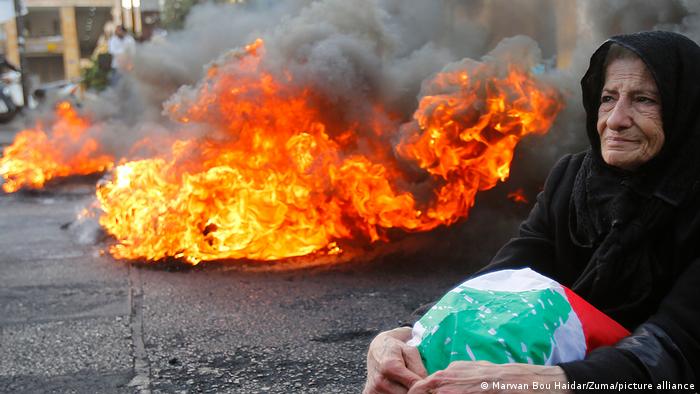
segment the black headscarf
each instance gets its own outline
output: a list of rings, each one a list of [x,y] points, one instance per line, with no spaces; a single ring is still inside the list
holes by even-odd
[[[700,183],[700,47],[685,36],[673,32],[653,31],[612,37],[593,54],[588,71],[582,80],[583,102],[587,114],[586,127],[591,147],[576,178],[571,200],[570,231],[574,243],[595,250],[583,273],[571,287],[607,312],[616,316],[622,323],[634,321],[640,306],[664,292],[661,285],[670,274],[670,268],[663,256],[655,256],[654,246],[665,236],[663,227],[673,221],[677,209],[697,191]],[[633,172],[627,172],[607,165],[602,158],[599,138],[596,126],[601,93],[605,77],[605,58],[613,43],[629,49],[642,59],[654,78],[660,94],[665,142],[659,154]]]

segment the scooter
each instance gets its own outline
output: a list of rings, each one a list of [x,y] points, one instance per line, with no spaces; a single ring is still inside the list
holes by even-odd
[[[0,122],[8,122],[12,120],[24,105],[21,82],[21,76],[20,72],[13,70],[8,70],[0,75]]]

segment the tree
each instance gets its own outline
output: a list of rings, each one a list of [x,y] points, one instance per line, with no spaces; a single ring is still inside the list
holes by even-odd
[[[194,5],[208,1],[215,3],[245,3],[247,0],[165,0],[162,12],[162,27],[168,30],[176,29],[182,29],[185,21],[190,10]]]
[[[175,29],[181,29],[190,10],[193,6],[202,0],[165,0],[162,16],[162,20],[163,28],[170,30]]]

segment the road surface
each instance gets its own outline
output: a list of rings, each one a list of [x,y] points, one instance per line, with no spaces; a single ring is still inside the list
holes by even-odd
[[[76,221],[77,213],[93,199],[94,180],[85,179],[52,185],[44,191],[0,195],[0,392],[99,392],[132,393],[165,392],[294,393],[360,393],[365,378],[365,353],[370,340],[380,331],[414,319],[410,313],[420,305],[433,300],[483,264],[512,231],[523,210],[508,219],[475,209],[468,223],[422,236],[404,238],[391,252],[379,253],[369,247],[366,259],[338,266],[289,271],[251,272],[238,264],[203,264],[191,269],[182,264],[135,265],[115,260],[105,252],[105,239],[84,236],[97,234]],[[0,145],[10,143],[14,133],[0,131]]]

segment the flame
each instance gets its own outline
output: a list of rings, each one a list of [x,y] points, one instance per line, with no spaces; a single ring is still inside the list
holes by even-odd
[[[40,123],[32,129],[24,130],[18,133],[12,144],[4,149],[3,156],[0,160],[0,175],[5,179],[2,187],[5,192],[14,192],[22,188],[41,188],[49,179],[74,175],[84,175],[104,171],[112,167],[115,158],[103,151],[96,139],[87,135],[88,130],[91,126],[89,120],[80,116],[69,102],[60,102],[55,109],[56,121],[52,124],[49,130],[45,131]]]
[[[476,192],[489,189],[508,177],[515,147],[522,137],[529,134],[542,134],[548,131],[561,106],[557,92],[550,88],[540,88],[528,73],[512,66],[504,76],[499,76],[492,66],[482,63],[473,66],[470,74],[463,70],[438,74],[427,87],[438,94],[424,96],[414,116],[417,125],[411,125],[412,131],[398,147],[398,152],[404,157],[415,160],[420,166],[444,184],[436,192],[436,203],[426,211],[421,230],[431,229],[439,225],[452,223],[467,216],[469,210],[473,205]]]
[[[205,125],[212,130],[208,138],[173,140],[166,155],[123,163],[114,169],[111,179],[98,186],[97,197],[103,212],[99,222],[118,241],[109,250],[115,258],[159,260],[168,257],[182,258],[191,263],[217,259],[276,260],[294,256],[342,253],[343,240],[389,240],[389,230],[424,231],[465,218],[477,192],[489,188],[508,177],[514,148],[523,135],[546,133],[561,107],[557,91],[540,87],[525,70],[513,67],[502,75],[486,64],[477,63],[466,70],[439,73],[431,82],[411,121],[399,129],[394,116],[377,103],[370,106],[369,121],[346,124],[335,122],[320,108],[329,108],[320,95],[298,84],[288,72],[272,74],[264,68],[265,47],[260,39],[223,63],[210,68],[191,102],[172,103],[167,109],[174,120]],[[407,164],[427,174],[427,182],[434,190],[428,197],[418,198],[402,169]],[[387,141],[399,136],[400,141],[394,153]]]
[[[510,200],[516,203],[528,204],[530,202],[529,201],[525,195],[525,191],[521,188],[519,188],[514,191],[509,193],[507,196]]]

